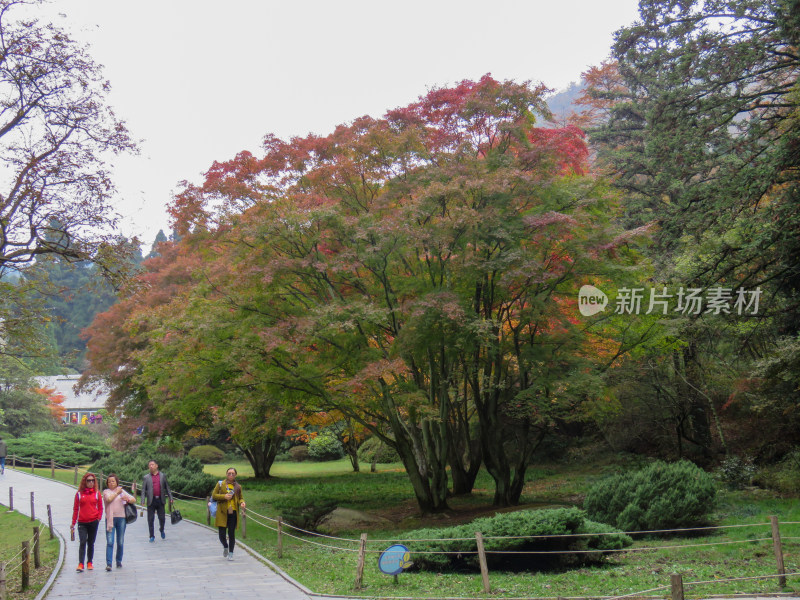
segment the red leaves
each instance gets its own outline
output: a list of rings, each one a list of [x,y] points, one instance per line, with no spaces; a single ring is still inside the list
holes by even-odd
[[[535,128],[530,131],[529,138],[533,146],[530,151],[524,154],[525,159],[537,161],[544,159],[556,162],[558,172],[562,175],[584,175],[587,171],[589,153],[585,138],[585,133],[579,128],[573,125],[559,128]]]

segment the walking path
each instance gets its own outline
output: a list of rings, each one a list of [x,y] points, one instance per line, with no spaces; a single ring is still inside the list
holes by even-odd
[[[7,468],[0,480],[2,504],[8,504],[8,487],[14,487],[14,509],[30,516],[30,494],[33,490],[36,518],[47,522],[47,504],[51,505],[54,527],[66,541],[64,563],[47,595],[47,599],[72,598],[114,600],[134,600],[138,598],[167,598],[171,600],[195,600],[228,598],[245,599],[308,600],[308,595],[239,546],[232,562],[222,557],[222,548],[215,531],[184,521],[172,527],[167,514],[166,539],[161,541],[156,531],[156,543],[150,543],[145,515],[127,527],[124,544],[123,568],[105,572],[105,529],[103,520],[96,539],[93,571],[76,572],[78,543],[68,541],[75,489],[65,484]]]

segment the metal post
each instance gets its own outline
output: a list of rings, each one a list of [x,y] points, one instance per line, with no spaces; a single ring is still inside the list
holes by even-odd
[[[478,553],[480,567],[483,585],[483,590],[487,593],[491,591],[488,568],[484,546],[483,539],[481,532],[476,532],[476,538]]]
[[[12,511],[14,510],[13,497],[13,487],[9,487],[9,510]]]
[[[34,493],[32,490],[30,493],[31,514],[31,521],[35,520],[34,499]]]

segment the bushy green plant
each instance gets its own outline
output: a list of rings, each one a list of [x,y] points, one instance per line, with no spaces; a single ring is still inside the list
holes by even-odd
[[[32,433],[15,439],[7,439],[8,453],[25,458],[33,457],[38,461],[48,461],[53,460],[57,463],[64,466],[84,465],[110,454],[111,450],[102,437],[82,427],[68,427],[61,431],[55,432],[48,431]]]
[[[636,531],[681,528],[704,524],[715,505],[716,492],[713,477],[689,461],[670,463],[658,461],[639,471],[619,473],[594,485],[587,494],[584,506],[590,519],[610,524],[624,531]]]
[[[367,463],[375,462],[381,464],[400,462],[401,460],[397,452],[378,438],[373,436],[362,443],[358,450],[358,457],[360,461]]]
[[[756,479],[758,484],[768,488],[776,490],[782,493],[795,494],[800,492],[800,448],[796,448],[790,452],[777,464],[762,468]]]
[[[212,445],[201,445],[193,447],[189,452],[188,455],[199,460],[202,464],[219,464],[225,456],[225,453],[220,449]]]
[[[308,444],[308,455],[311,459],[321,461],[336,460],[344,456],[344,450],[340,441],[333,435],[329,433],[323,433],[311,439]]]
[[[203,498],[210,494],[218,479],[204,473],[202,464],[198,459],[188,456],[180,457],[159,453],[153,453],[148,446],[132,454],[128,452],[115,452],[95,463],[91,468],[92,472],[105,474],[116,473],[122,482],[137,482],[137,487],[141,488],[143,477],[148,471],[148,462],[152,459],[158,463],[160,471],[164,472],[167,477],[171,490],[184,495]]]
[[[557,509],[516,511],[478,519],[468,524],[438,529],[420,529],[403,536],[411,552],[415,568],[430,570],[478,568],[476,532],[483,533],[485,551],[510,552],[553,552],[553,554],[487,554],[487,562],[495,568],[518,569],[542,568],[602,561],[603,552],[592,553],[576,552],[588,550],[615,550],[630,546],[632,539],[608,526],[587,520],[584,511],[576,508]],[[593,536],[569,535],[589,533],[602,534]]]
[[[308,447],[304,445],[299,445],[290,448],[288,452],[290,456],[292,461],[296,462],[300,462],[308,460],[309,454]]]
[[[718,478],[732,490],[742,489],[751,484],[757,470],[751,458],[748,457],[730,456],[722,461],[717,472]]]
[[[285,522],[308,531],[315,531],[322,518],[336,508],[337,504],[334,499],[318,497],[309,498],[285,496],[273,504],[273,507]]]

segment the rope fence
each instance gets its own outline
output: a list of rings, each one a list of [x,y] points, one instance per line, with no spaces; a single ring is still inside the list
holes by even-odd
[[[38,570],[41,566],[40,553],[40,528],[38,525],[33,527],[33,534],[31,538],[20,542],[21,550],[4,560],[0,561],[0,600],[7,600],[7,585],[9,577],[19,569],[20,575],[21,591],[24,592],[30,587],[30,562],[31,556],[33,556],[34,568]],[[3,555],[7,552],[9,547],[5,547],[0,551]],[[50,505],[48,505],[48,514],[50,514]],[[51,539],[52,537],[52,526],[51,528]]]
[[[362,533],[359,539],[335,536],[307,530],[287,522],[280,516],[276,518],[261,514],[249,508],[241,511],[242,537],[246,538],[246,525],[248,521],[277,534],[277,556],[282,559],[284,537],[308,545],[333,551],[358,554],[354,591],[363,588],[363,573],[366,556],[383,554],[383,550],[367,548],[367,544],[405,544],[413,555],[478,556],[484,593],[491,593],[487,556],[524,556],[614,554],[653,552],[665,552],[675,549],[680,549],[759,544],[772,541],[777,573],[772,574],[688,582],[684,583],[680,574],[672,573],[670,584],[617,596],[603,596],[607,600],[615,600],[644,595],[671,589],[672,600],[683,600],[684,587],[717,584],[728,582],[771,579],[778,579],[779,588],[785,588],[787,577],[796,577],[799,573],[785,573],[780,526],[800,525],[798,521],[779,522],[776,516],[770,517],[770,522],[624,532],[575,533],[546,535],[508,536],[484,536],[478,531],[474,537],[453,538],[389,539],[369,539],[367,533]],[[547,540],[593,538],[604,536],[623,535],[634,537],[657,534],[715,533],[719,531],[746,528],[771,528],[771,537],[750,537],[746,539],[622,548],[594,549],[506,550],[485,549],[483,542],[501,540]],[[74,466],[17,457],[10,457],[12,468],[30,468],[32,472],[43,465],[51,469],[73,470],[76,486],[79,472],[86,473],[85,469]],[[210,495],[203,498],[172,491],[175,501],[192,506],[198,501],[207,503],[206,523],[211,526]],[[443,550],[413,549],[418,543],[464,542],[471,546],[462,550]],[[26,553],[23,548],[0,568],[13,570],[20,567],[24,559],[12,567],[7,566],[13,561]],[[137,483],[120,480],[121,485],[130,487],[135,496]],[[9,489],[9,504],[13,510],[13,491]],[[788,536],[783,541],[800,541],[798,536]],[[352,544],[358,547],[345,547],[341,544]],[[0,585],[5,583],[0,573]],[[33,510],[33,493],[30,506]],[[326,543],[315,539],[333,542]]]

